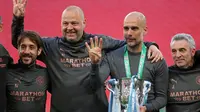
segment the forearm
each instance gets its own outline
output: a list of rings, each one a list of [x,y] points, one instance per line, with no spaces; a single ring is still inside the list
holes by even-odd
[[[24,29],[24,17],[16,17],[14,14],[13,16],[12,25],[11,26],[12,40],[12,44],[16,49],[17,47],[17,42],[18,38],[22,31],[23,33]]]
[[[91,70],[88,76],[89,76],[85,81],[84,85],[91,91],[91,89],[93,93],[95,91],[102,86],[104,86],[104,83],[110,74],[110,69],[107,59],[106,55],[98,64],[92,64],[91,66]]]
[[[94,93],[99,86],[100,86],[100,81],[98,73],[99,75],[99,64],[91,64],[91,68],[90,71],[87,76],[83,82],[83,86],[89,91],[87,92]]]
[[[146,41],[147,42],[144,42],[145,45],[148,49],[151,45],[154,45],[159,49],[158,43],[157,45],[155,42],[150,42]]]
[[[112,51],[121,47],[125,45],[127,43],[123,40],[119,40],[112,37],[106,36],[100,36],[103,40],[103,49],[104,49],[106,53]]]

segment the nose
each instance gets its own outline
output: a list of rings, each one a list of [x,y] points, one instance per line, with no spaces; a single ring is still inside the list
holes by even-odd
[[[30,51],[28,47],[25,49],[24,49],[23,53],[27,54],[31,52]]]
[[[176,53],[176,57],[181,57],[181,54],[178,50]]]
[[[72,28],[73,30],[73,25],[72,24],[68,24],[67,29],[71,30]]]
[[[127,32],[128,35],[132,35],[132,31],[129,27],[129,30]]]

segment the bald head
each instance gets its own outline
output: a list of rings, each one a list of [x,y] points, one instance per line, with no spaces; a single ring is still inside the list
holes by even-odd
[[[74,12],[72,13],[77,13],[81,18],[83,21],[85,19],[83,11],[80,7],[76,6],[70,6],[68,7],[63,11],[62,16],[62,18],[64,14],[65,15],[67,11]]]
[[[134,11],[135,12],[130,12],[129,15],[128,13],[124,19],[124,23],[128,21],[131,21],[137,19],[142,26],[145,27],[146,27],[146,17],[144,16],[145,15],[140,12]]]

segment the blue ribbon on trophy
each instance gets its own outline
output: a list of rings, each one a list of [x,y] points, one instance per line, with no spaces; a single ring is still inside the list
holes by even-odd
[[[129,101],[127,109],[127,112],[140,112],[140,106],[143,106],[147,101],[148,96],[148,92],[149,92],[151,87],[151,83],[149,81],[145,81],[137,78],[137,76],[132,76],[131,81]]]
[[[120,82],[115,79],[111,79],[107,81],[106,86],[109,91],[110,91],[109,104],[108,112],[121,112],[121,108],[120,97],[119,99],[120,95],[120,91],[118,87],[119,83]],[[111,88],[109,86],[110,84]]]
[[[108,80],[106,84],[106,86],[110,92],[109,107],[109,108],[108,112],[140,112],[140,111],[139,107],[144,105],[146,103],[148,95],[148,91],[149,92],[151,87],[151,83],[148,81],[141,80],[134,76],[130,77],[132,78],[124,78],[119,80],[113,79]],[[109,86],[110,84],[111,88]]]

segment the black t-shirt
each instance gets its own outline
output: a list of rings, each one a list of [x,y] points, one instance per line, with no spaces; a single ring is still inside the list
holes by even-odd
[[[0,112],[3,112],[5,110],[6,104],[6,100],[5,89],[6,91],[5,87],[6,88],[5,84],[6,80],[6,76],[5,74],[7,70],[7,64],[12,63],[12,59],[9,54],[7,50],[0,44]]]
[[[7,101],[7,112],[45,112],[46,95],[46,91],[48,88],[48,83],[49,83],[46,69],[45,68],[35,64],[28,66],[28,67],[21,64],[13,64],[15,65],[10,65],[9,68],[7,75],[6,89]]]

